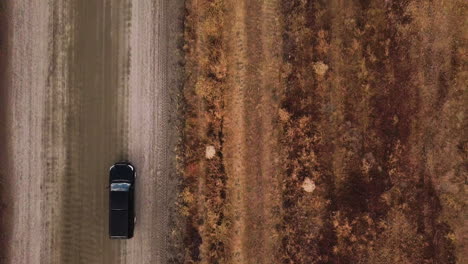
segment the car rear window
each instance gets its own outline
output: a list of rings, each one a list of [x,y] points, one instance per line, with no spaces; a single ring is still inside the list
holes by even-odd
[[[112,183],[111,186],[111,191],[123,191],[128,192],[131,185],[130,183]]]

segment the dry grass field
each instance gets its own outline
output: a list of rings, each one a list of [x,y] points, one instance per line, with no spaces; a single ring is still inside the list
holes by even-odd
[[[180,155],[184,185],[180,200],[180,212],[187,218],[185,263],[462,263],[466,257],[465,199],[467,142],[466,132],[467,34],[466,16],[467,4],[463,1],[356,1],[258,0],[246,1],[210,0],[190,0],[186,5],[188,13],[185,30],[186,72],[183,138]]]

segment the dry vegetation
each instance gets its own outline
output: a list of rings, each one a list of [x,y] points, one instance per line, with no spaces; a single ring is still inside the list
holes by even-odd
[[[458,115],[463,111],[460,81],[466,83],[459,54],[463,46],[455,44],[461,38],[456,19],[449,17],[461,15],[467,7],[459,2],[446,2],[427,4],[408,1],[390,1],[386,3],[363,1],[358,4],[338,4],[332,1],[284,1],[284,58],[286,58],[284,70],[286,89],[280,114],[283,119],[286,173],[284,197],[283,263],[454,263],[462,260],[463,237],[461,221],[454,222],[463,212],[463,177],[459,167],[463,158],[457,146],[463,145],[463,120],[455,120],[449,115]],[[439,192],[442,176],[449,171],[433,171],[442,168],[450,170],[453,193]],[[297,191],[306,177],[315,182],[316,190],[312,196]],[[459,138],[451,143],[437,140],[442,134]],[[427,15],[435,12],[443,24],[438,27],[434,24],[436,20]],[[449,153],[456,161],[449,161],[443,157]],[[438,34],[440,38],[435,39],[431,34]],[[437,124],[436,120],[448,126]]]
[[[339,6],[333,2],[284,1],[285,33],[285,93],[280,114],[283,118],[286,173],[284,203],[283,262],[288,263],[456,263],[454,227],[461,232],[463,224],[441,216],[450,210],[452,217],[463,213],[463,181],[453,182],[457,195],[438,193],[441,175],[431,171],[434,166],[444,166],[442,162],[436,165],[427,156],[449,162],[443,157],[449,153],[460,162],[464,158],[457,155],[456,144],[463,144],[463,137],[450,148],[433,154],[439,146],[432,145],[438,133],[451,134],[457,137],[462,135],[463,120],[454,120],[449,130],[434,123],[436,116],[442,117],[450,113],[441,113],[440,104],[452,108],[451,116],[462,112],[460,91],[457,71],[462,71],[455,40],[460,38],[456,23],[448,17],[463,14],[461,2],[448,2],[427,5],[405,1],[378,3],[363,1],[358,5]],[[435,12],[446,13],[439,18],[450,22],[442,26],[427,28],[427,32],[421,32],[422,23],[435,23],[427,14]],[[311,177],[317,187],[313,196],[299,192],[298,187],[306,177]],[[442,35],[440,40],[428,43],[420,40],[434,33]],[[430,85],[439,92],[434,96],[425,89]],[[439,58],[420,59],[419,52]],[[439,80],[427,75],[434,68]],[[463,239],[457,241],[459,249],[464,247]],[[458,164],[451,162],[451,169],[459,168]],[[347,13],[340,12],[340,7],[347,7]],[[443,26],[454,31],[443,32]],[[452,175],[454,181],[462,175]],[[442,146],[448,142],[436,142]]]
[[[282,0],[281,29],[283,38],[281,79],[283,90],[277,115],[282,131],[280,142],[282,208],[278,209],[281,219],[278,228],[280,248],[278,263],[462,263],[466,259],[465,194],[467,147],[465,110],[467,77],[466,64],[466,3],[457,0],[432,2],[410,1],[336,1]],[[226,45],[223,41],[225,10],[222,0],[187,1],[186,46],[188,79],[184,94],[186,103],[183,154],[184,191],[181,196],[181,211],[188,218],[185,262],[228,263],[229,219],[225,218],[227,176],[223,167],[223,122],[226,82]],[[210,159],[205,158],[205,146],[214,146],[217,155]]]
[[[226,226],[227,222],[223,214],[226,196],[226,175],[224,170],[222,153],[223,143],[223,130],[224,90],[226,73],[225,50],[222,42],[224,21],[223,10],[223,0],[205,1],[187,1],[188,15],[186,19],[185,46],[188,79],[184,90],[185,108],[185,126],[183,132],[183,143],[182,154],[184,187],[181,197],[181,213],[187,217],[187,236],[185,244],[188,251],[185,257],[185,262],[196,262],[201,260],[201,254],[205,257],[204,261],[210,263],[220,263],[225,255]],[[205,152],[207,146],[214,147],[216,153],[211,159],[206,159]]]

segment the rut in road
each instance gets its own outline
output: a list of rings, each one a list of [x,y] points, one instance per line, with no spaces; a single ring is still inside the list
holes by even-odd
[[[59,80],[66,83],[64,111],[67,115],[57,123],[65,130],[65,167],[62,175],[63,187],[61,194],[61,223],[59,239],[60,243],[55,245],[61,251],[60,262],[67,263],[120,263],[119,249],[123,241],[108,239],[108,169],[115,161],[127,159],[127,103],[127,51],[125,33],[126,26],[124,22],[129,13],[127,0],[107,2],[103,1],[69,1],[63,8],[68,11],[71,22],[70,47],[67,51],[68,68],[55,70],[66,72],[54,74],[65,74],[69,78]],[[57,100],[46,103],[53,106],[59,106]],[[52,85],[51,89],[61,88]],[[52,94],[57,96],[55,89]],[[61,143],[52,141],[51,144]]]

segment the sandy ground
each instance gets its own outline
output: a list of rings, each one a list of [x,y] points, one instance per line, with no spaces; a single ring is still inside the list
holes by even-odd
[[[2,237],[8,247],[2,251],[3,263],[166,263],[169,239],[169,216],[173,215],[177,180],[175,173],[176,116],[177,98],[181,75],[177,45],[182,36],[182,1],[88,1],[58,0],[46,2],[11,1],[8,12],[11,27],[8,34],[9,54],[8,83],[2,87],[2,122],[2,166],[7,169],[2,175],[2,187],[10,185],[9,192],[2,195],[2,230],[12,230]],[[138,171],[136,207],[138,220],[134,238],[129,241],[108,239],[108,168],[118,160],[129,160],[134,163]]]

